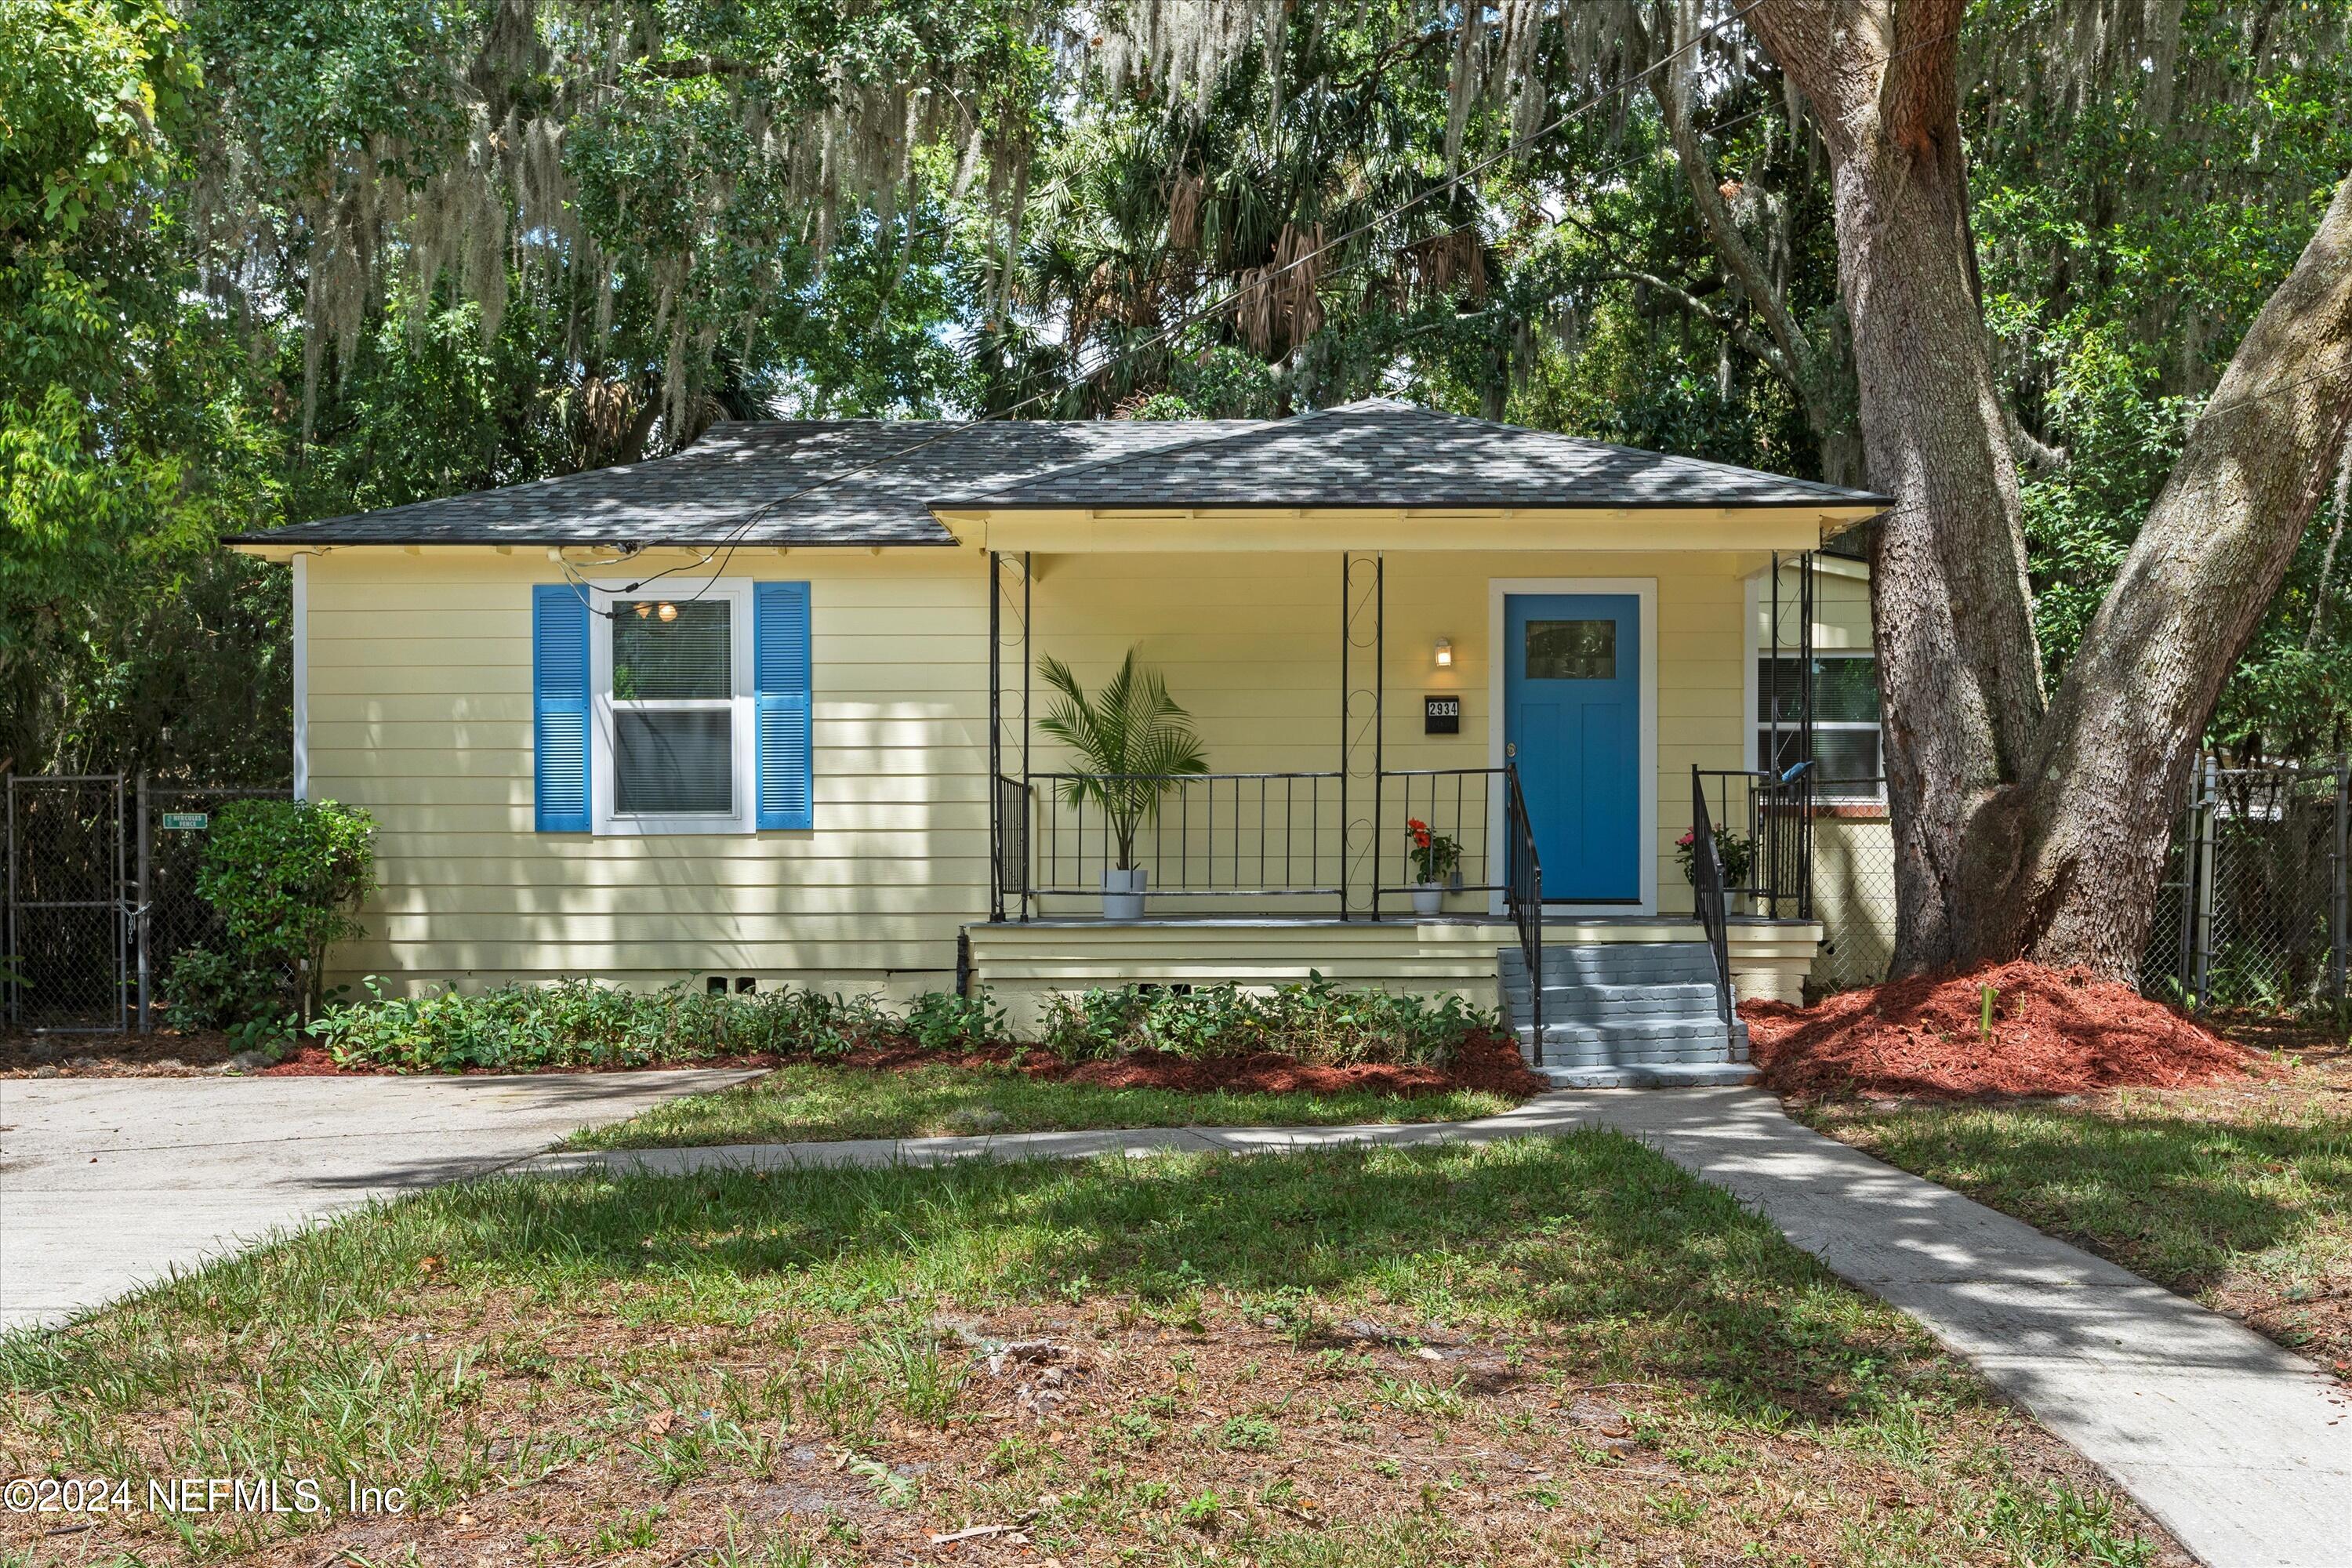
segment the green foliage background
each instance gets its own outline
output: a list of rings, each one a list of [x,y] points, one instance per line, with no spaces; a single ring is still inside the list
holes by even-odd
[[[284,574],[216,548],[223,534],[560,473],[675,448],[719,416],[1268,416],[1370,394],[1804,475],[1832,470],[1853,426],[1823,153],[1804,107],[1737,26],[1705,42],[1679,89],[1653,74],[1678,34],[1674,6],[1556,7],[1525,54],[1506,57],[1498,10],[1467,38],[1460,7],[1219,0],[1198,10],[1244,41],[1202,68],[1142,10],[919,0],[593,5],[563,0],[12,0],[0,24],[0,766],[282,780],[289,717]],[[2179,7],[1979,0],[1967,19],[1964,86],[1982,289],[2030,465],[2026,520],[2047,660],[2062,668],[2218,373],[2352,163],[2348,0]],[[2339,494],[2318,520],[2213,726],[2218,742],[2270,751],[2343,747],[2352,697],[2352,562]],[[1749,299],[1703,219],[1668,133],[1675,105],[1775,297]],[[1801,340],[1809,370],[1774,363],[1775,319]]]

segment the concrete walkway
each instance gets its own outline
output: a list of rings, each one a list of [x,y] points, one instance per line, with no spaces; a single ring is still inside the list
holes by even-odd
[[[1464,1123],[1306,1129],[1195,1129],[1033,1134],[548,1154],[518,1166],[532,1173],[649,1172],[1138,1154],[1170,1149],[1243,1152],[1347,1145],[1475,1142],[1605,1125],[1636,1136],[1695,1175],[1732,1191],[1846,1280],[1905,1310],[2110,1475],[2210,1568],[2342,1568],[2352,1562],[2352,1400],[2314,1367],[2251,1331],[2101,1259],[1793,1122],[1769,1096],[1746,1089],[1670,1091],[1574,1091],[1546,1094],[1504,1116]]]
[[[285,1227],[308,1224],[343,1209],[492,1169],[545,1148],[580,1126],[624,1119],[676,1094],[722,1087],[756,1074],[688,1070],[549,1076],[0,1079],[0,1327],[53,1321]]]

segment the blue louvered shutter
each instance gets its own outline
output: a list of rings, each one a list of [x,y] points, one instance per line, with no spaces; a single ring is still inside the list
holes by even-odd
[[[585,832],[591,829],[589,735],[590,715],[590,611],[582,592],[568,584],[546,584],[533,589],[533,664],[535,827],[540,832]]]
[[[811,715],[811,652],[809,586],[808,583],[761,583],[755,585],[754,681],[758,763],[757,827],[761,829],[810,829],[814,825]]]

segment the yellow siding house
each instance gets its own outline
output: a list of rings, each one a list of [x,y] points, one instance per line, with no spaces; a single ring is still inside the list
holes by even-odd
[[[1024,1021],[1050,993],[1108,984],[1272,984],[1310,975],[1505,1005],[1535,1061],[1566,1081],[1683,1081],[1744,1071],[1734,995],[1794,996],[1821,949],[1809,884],[1827,754],[1862,765],[1815,711],[1853,681],[1832,659],[1867,643],[1866,580],[1819,548],[1886,504],[1874,495],[1373,401],[1274,422],[781,422],[719,425],[676,457],[247,536],[237,546],[293,567],[298,793],[367,807],[379,820],[382,889],[338,965],[406,988],[590,975],[617,984],[919,991],[984,984]],[[1047,656],[1097,687],[1132,649],[1193,718],[1210,772],[1151,784],[1156,807],[1123,857],[1074,759],[1043,733]],[[1409,820],[1456,848],[1442,877],[1421,877]],[[1700,797],[1727,851],[1716,878],[1689,839]]]

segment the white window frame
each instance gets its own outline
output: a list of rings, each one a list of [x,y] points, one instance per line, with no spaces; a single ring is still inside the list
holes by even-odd
[[[1773,655],[1759,647],[1750,653],[1748,678],[1750,696],[1748,705],[1752,767],[1759,772],[1777,772],[1777,759],[1767,756],[1769,722],[1755,716],[1763,683],[1762,664]],[[1856,793],[1834,788],[1846,782],[1821,778],[1816,784],[1815,803],[1822,805],[1885,805],[1885,799],[1883,784],[1878,793]],[[1832,721],[1814,717],[1811,728],[1816,731],[1866,731],[1878,735],[1881,756],[1880,777],[1885,777],[1884,721]],[[1874,648],[1828,649],[1816,647],[1811,656],[1817,661],[1875,658]],[[1800,657],[1795,650],[1783,650],[1778,657],[1793,661]],[[1783,726],[1783,733],[1795,731],[1797,725]]]
[[[682,834],[753,834],[757,810],[757,753],[754,690],[754,598],[752,582],[743,577],[682,583],[667,595],[656,584],[631,592],[591,585],[592,793],[593,834],[624,837]],[[620,602],[664,598],[726,601],[730,606],[730,695],[725,699],[657,702],[646,706],[673,710],[703,709],[730,710],[734,810],[728,813],[619,814],[615,809],[615,700],[613,691],[613,611]]]

